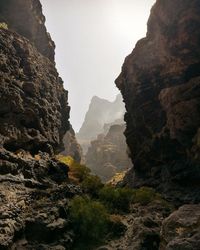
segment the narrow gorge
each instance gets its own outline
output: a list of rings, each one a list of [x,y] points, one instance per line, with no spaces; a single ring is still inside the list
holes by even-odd
[[[200,4],[198,0],[157,0],[153,7],[148,21],[146,37],[138,41],[132,53],[127,56],[115,84],[121,93],[111,102],[96,96],[92,98],[85,120],[79,132],[75,132],[70,122],[70,107],[68,103],[68,91],[64,89],[63,81],[57,71],[55,57],[55,44],[47,31],[42,5],[39,0],[0,0],[0,7],[0,183],[0,250],[200,250]]]

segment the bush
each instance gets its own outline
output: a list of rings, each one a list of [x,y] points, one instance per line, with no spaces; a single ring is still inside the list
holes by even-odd
[[[8,26],[5,22],[1,22],[0,25],[0,29],[6,29],[7,31],[8,27]]]
[[[95,198],[96,197],[98,197],[98,194],[101,188],[104,186],[102,182],[101,183],[101,179],[97,176],[90,175],[86,177],[81,184],[81,186],[84,192],[89,194],[90,195]]]
[[[160,195],[161,194],[156,193],[154,189],[147,187],[143,187],[141,188],[136,190],[135,193],[133,200],[133,203],[140,203],[142,205],[146,205],[155,200],[162,199]]]
[[[76,236],[79,241],[83,240],[85,244],[85,242],[98,242],[104,238],[106,234],[108,226],[109,216],[106,209],[100,202],[94,201],[86,197],[83,197],[77,196],[75,197],[74,197],[70,204],[70,218],[72,225],[73,230],[74,230]]]
[[[134,193],[135,193],[134,190],[127,188],[115,188],[111,186],[108,185],[106,186],[100,190],[99,195],[100,200],[113,212],[128,212],[130,208],[130,205],[132,201]]]
[[[82,182],[86,177],[88,177],[91,171],[91,170],[84,165],[81,164],[76,162],[71,156],[64,156],[60,155],[56,157],[58,158],[57,159],[63,163],[64,163],[69,166],[69,178],[70,178],[78,182]]]

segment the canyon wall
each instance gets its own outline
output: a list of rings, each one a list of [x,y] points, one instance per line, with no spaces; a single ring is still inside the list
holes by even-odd
[[[62,137],[69,128],[68,117],[69,119],[68,93],[64,90],[62,80],[59,76],[55,67],[54,56],[54,45],[44,25],[45,18],[42,14],[41,2],[32,0],[22,1],[7,0],[0,3],[0,22],[5,22],[9,29],[0,29],[0,46],[1,50],[0,57],[0,71],[1,81],[0,92],[1,96],[0,101],[0,143],[7,149],[11,151],[15,151],[21,148],[36,153],[40,150],[48,152],[58,151],[63,148]]]
[[[174,196],[178,199],[195,202],[199,201],[200,167],[200,91],[200,5],[198,0],[187,0],[183,1],[179,0],[158,0],[152,9],[148,24],[148,29],[146,37],[140,40],[131,54],[126,58],[120,75],[116,81],[116,85],[121,91],[126,107],[125,119],[127,126],[125,134],[127,139],[127,143],[130,149],[134,167],[127,175],[125,179],[125,183],[131,186],[138,186],[147,185],[155,187],[159,190],[164,192],[172,197]]]
[[[125,125],[124,124],[120,125],[114,125],[110,126],[109,131],[105,134],[100,134],[96,139],[92,141],[89,147],[85,158],[86,164],[92,171],[95,174],[99,176],[105,182],[110,180],[116,173],[120,173],[129,169],[132,165],[127,152],[127,147],[124,135],[123,133],[125,129]]]
[[[70,249],[72,238],[68,229],[68,216],[65,211],[68,207],[68,200],[79,190],[68,182],[68,167],[54,158],[54,154],[63,150],[63,137],[70,128],[69,119],[68,93],[63,87],[63,83],[55,67],[54,56],[54,45],[44,25],[45,19],[42,13],[42,8],[39,0],[1,0],[0,5],[0,77],[1,81],[0,88],[0,249]]]

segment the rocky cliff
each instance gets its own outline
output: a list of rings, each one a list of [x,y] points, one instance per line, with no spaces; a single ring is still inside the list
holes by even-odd
[[[1,0],[0,5],[0,22],[5,22],[11,30],[15,31],[19,34],[27,38],[37,49],[41,54],[48,58],[54,63],[54,53],[55,45],[46,29],[45,25],[45,18],[42,12],[42,8],[41,4],[39,0],[32,1],[32,0]]]
[[[86,156],[86,165],[91,169],[93,173],[101,177],[101,179],[105,182],[109,180],[118,172],[127,171],[132,165],[127,153],[127,146],[125,140],[124,134],[123,133],[125,129],[125,125],[112,125],[106,135],[102,134],[98,136],[96,140],[92,141],[90,146],[88,149]]]
[[[45,19],[42,13],[41,3],[37,0],[1,0],[0,5],[0,21],[7,25],[0,25],[0,76],[1,80],[0,89],[0,249],[68,249],[71,241],[71,237],[68,231],[68,217],[66,212],[68,201],[76,192],[76,187],[68,183],[68,170],[67,166],[59,162],[53,157],[54,153],[59,152],[63,149],[63,137],[69,128],[69,115],[68,96],[63,87],[63,83],[55,67],[54,56],[54,44],[46,31],[44,24]]]
[[[126,107],[126,112],[125,119],[127,124],[127,128],[125,133],[130,151],[134,167],[126,177],[126,181],[129,185],[134,186],[149,185],[163,191],[172,197],[174,196],[181,200],[197,202],[200,198],[199,194],[200,176],[200,146],[199,142],[200,136],[200,48],[199,44],[200,40],[200,5],[198,0],[170,0],[166,1],[162,0],[158,0],[152,9],[148,24],[148,29],[147,36],[138,42],[132,53],[126,58],[120,75],[116,81],[116,85],[121,91]]]
[[[83,149],[84,153],[86,153],[91,140],[94,140],[97,136],[99,134],[103,133],[105,124],[109,124],[111,123],[118,124],[122,124],[123,122],[123,116],[125,111],[124,104],[123,105],[121,94],[118,94],[114,102],[111,102],[107,100],[99,98],[100,97],[95,96],[93,97],[89,106],[88,112],[87,112],[83,123],[82,126],[76,136]]]
[[[36,153],[40,150],[50,152],[59,150],[62,146],[62,138],[69,126],[68,121],[69,116],[68,97],[68,93],[64,90],[62,81],[58,74],[54,63],[49,58],[49,54],[44,51],[41,46],[45,46],[49,52],[51,45],[51,41],[44,25],[44,18],[41,12],[41,6],[39,1],[10,1],[1,1],[0,16],[0,20],[3,20],[8,26],[8,30],[4,29],[0,29],[0,44],[1,52],[0,56],[1,80],[0,92],[1,96],[0,101],[0,143],[7,149],[11,151],[15,151],[21,148]],[[31,34],[26,33],[27,29]],[[55,51],[51,48],[52,54]]]

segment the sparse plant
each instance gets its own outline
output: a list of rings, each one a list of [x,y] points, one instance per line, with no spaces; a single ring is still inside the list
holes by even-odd
[[[105,187],[100,190],[99,195],[100,200],[113,212],[128,212],[130,208],[130,205],[132,201],[135,191],[129,188],[123,187],[125,188],[116,188],[110,185],[106,185]]]
[[[8,29],[8,25],[4,22],[0,22],[0,29],[6,29],[7,30]]]
[[[160,194],[156,193],[154,189],[147,187],[142,187],[140,188],[136,190],[135,189],[135,194],[133,199],[133,203],[140,203],[142,205],[146,205],[153,201],[157,199],[161,199],[161,198]]]
[[[69,178],[76,181],[80,183],[81,182],[86,178],[88,177],[91,171],[89,168],[84,165],[77,162],[70,156],[64,156],[60,155],[56,157],[58,158],[57,159],[68,166],[69,166]]]
[[[101,179],[98,176],[90,175],[86,177],[81,184],[81,186],[84,192],[90,195],[91,197],[96,198],[98,197],[98,194],[99,192],[103,187],[104,186],[102,182],[101,183]]]

